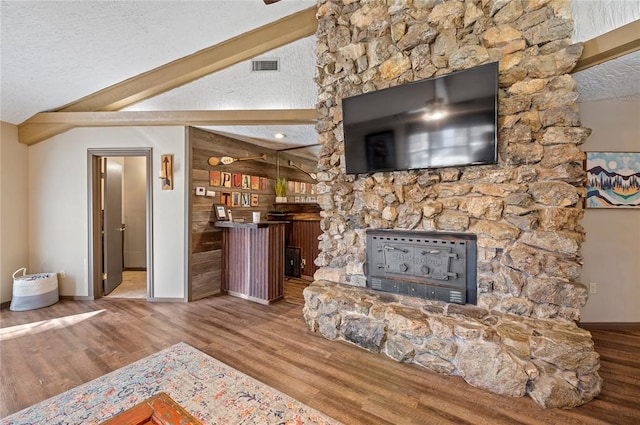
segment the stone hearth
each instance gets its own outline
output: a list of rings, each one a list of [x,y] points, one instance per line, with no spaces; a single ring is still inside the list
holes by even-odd
[[[473,386],[507,396],[521,396],[528,395],[544,408],[577,406],[591,399],[600,392],[599,356],[594,350],[590,333],[571,323],[559,324],[551,320],[530,319],[476,307],[427,301],[407,296],[386,293],[323,281],[316,281],[304,290],[305,303],[304,314],[306,326],[329,339],[347,341],[375,353],[382,353],[399,362],[414,363],[441,374],[458,375]]]
[[[318,201],[322,209],[320,249],[316,282],[305,291],[305,317],[309,327],[329,338],[349,341],[375,352],[384,352],[399,361],[418,363],[437,372],[462,375],[468,383],[500,394],[529,395],[544,407],[571,407],[589,400],[600,392],[599,363],[589,333],[575,326],[588,296],[587,287],[579,281],[581,266],[580,247],[585,235],[580,224],[584,194],[583,153],[579,148],[591,131],[580,126],[575,82],[569,73],[582,54],[582,45],[571,43],[572,26],[570,0],[319,0],[317,38],[318,130],[321,147],[318,157]],[[499,61],[498,132],[499,162],[491,165],[352,175],[345,174],[341,98],[440,75],[494,61]],[[469,233],[477,236],[477,305],[459,305],[371,292],[365,288],[366,228]]]

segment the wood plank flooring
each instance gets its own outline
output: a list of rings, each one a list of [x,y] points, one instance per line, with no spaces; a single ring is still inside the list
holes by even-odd
[[[228,296],[216,296],[189,303],[148,303],[143,300],[103,299],[94,302],[62,301],[48,308],[24,312],[0,311],[0,413],[2,417],[114,370],[181,341],[185,342],[245,373],[347,424],[636,424],[640,423],[640,331],[592,330],[597,350],[602,356],[601,376],[604,380],[603,391],[598,398],[581,407],[565,410],[542,410],[529,398],[510,398],[488,393],[470,386],[459,377],[441,376],[414,365],[401,364],[381,355],[375,355],[346,343],[329,341],[305,328],[302,317],[302,290],[309,282],[290,278],[285,285],[285,300],[267,306]]]

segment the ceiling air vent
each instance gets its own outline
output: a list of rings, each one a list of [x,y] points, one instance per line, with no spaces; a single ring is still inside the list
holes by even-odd
[[[272,60],[252,60],[252,71],[256,72],[261,71],[279,71],[279,59],[274,59]]]

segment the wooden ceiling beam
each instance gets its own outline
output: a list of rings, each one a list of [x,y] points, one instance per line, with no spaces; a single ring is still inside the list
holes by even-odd
[[[315,124],[317,113],[315,109],[284,109],[280,110],[201,110],[153,111],[117,111],[69,112],[45,112],[36,114],[32,119],[33,124],[65,124],[82,127],[93,126],[144,126],[203,125],[231,125],[298,124]]]
[[[574,68],[571,72],[573,73],[587,69],[591,67],[630,53],[640,50],[640,20],[636,20],[585,42],[582,55]]]
[[[144,126],[202,126],[225,125],[312,125],[316,123],[317,113],[316,109],[290,109],[288,110],[225,110],[213,111],[209,110],[187,111],[103,111],[81,112],[45,112],[34,115],[31,119],[29,127],[18,127],[19,140],[30,140],[38,138],[50,129],[84,127]]]
[[[59,108],[54,112],[116,111],[178,87],[215,72],[303,38],[313,35],[317,29],[316,8],[313,7],[288,16],[220,43],[131,78],[99,91]],[[32,117],[19,125],[19,133],[23,134],[19,142],[29,145],[36,143],[73,128],[67,124],[36,124]]]

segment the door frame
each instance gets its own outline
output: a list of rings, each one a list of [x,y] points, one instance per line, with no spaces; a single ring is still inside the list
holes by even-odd
[[[101,224],[101,157],[144,157],[146,166],[146,237],[147,253],[146,257],[147,277],[147,301],[154,298],[153,277],[153,231],[152,208],[153,202],[152,171],[152,148],[92,148],[87,150],[87,157],[88,165],[87,169],[88,211],[88,254],[87,269],[88,295],[91,300],[103,297],[101,269],[102,259]]]

